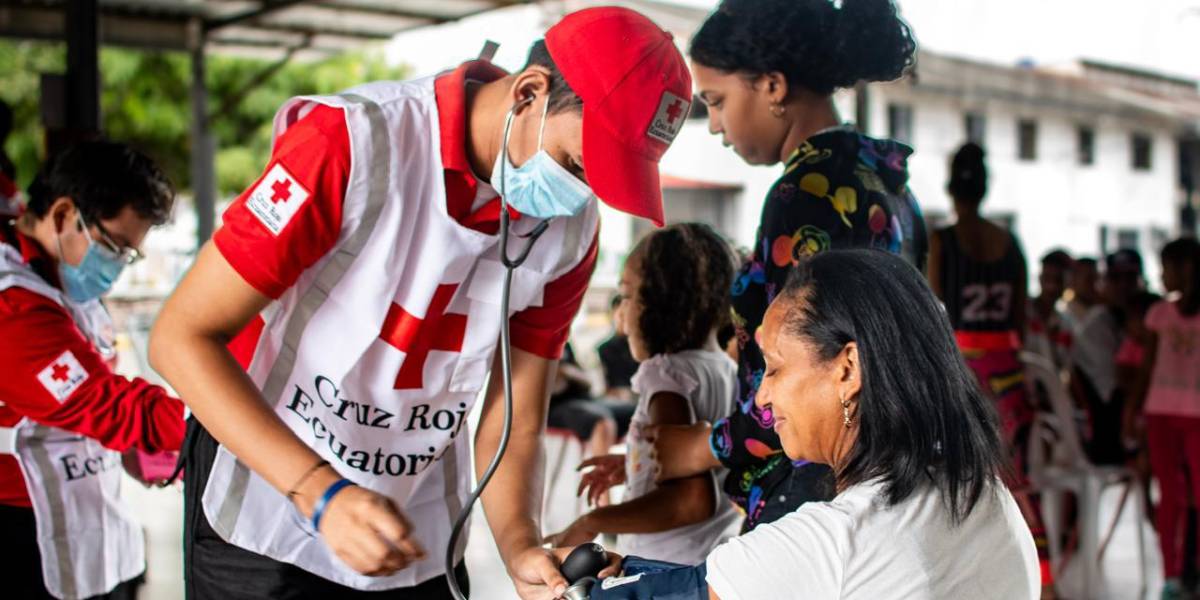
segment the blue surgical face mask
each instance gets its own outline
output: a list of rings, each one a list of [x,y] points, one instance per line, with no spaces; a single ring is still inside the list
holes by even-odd
[[[505,202],[523,215],[543,219],[578,214],[595,196],[590,187],[572,174],[549,155],[542,146],[549,102],[547,101],[543,111],[539,132],[538,150],[535,155],[519,167],[513,165],[508,155],[509,134],[516,107],[510,110],[507,118],[501,150],[494,165],[492,180]]]
[[[56,237],[59,256],[59,273],[65,292],[70,299],[76,302],[86,302],[100,297],[109,291],[127,263],[118,255],[105,248],[93,240],[80,214],[78,222],[84,236],[88,243],[88,249],[78,266],[68,265],[63,256],[61,237]]]

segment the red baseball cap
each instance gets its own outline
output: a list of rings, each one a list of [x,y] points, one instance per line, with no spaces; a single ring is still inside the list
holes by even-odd
[[[648,219],[661,226],[664,222],[658,163],[683,126],[691,106],[692,82],[685,60],[675,46],[672,35],[636,11],[618,7],[596,7],[569,14],[547,32],[545,39],[548,51],[567,83],[583,101],[583,160],[588,182],[598,197],[617,210]]]

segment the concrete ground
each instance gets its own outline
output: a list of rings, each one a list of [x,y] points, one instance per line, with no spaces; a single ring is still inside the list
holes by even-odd
[[[182,577],[182,498],[181,489],[146,489],[129,479],[125,488],[126,495],[147,529],[148,558],[147,582],[139,597],[145,600],[174,600],[183,598]],[[1138,526],[1131,510],[1127,510],[1120,521],[1104,563],[1103,592],[1095,600],[1137,600],[1140,586],[1136,538]],[[468,567],[476,597],[492,600],[516,600],[517,596],[506,574],[480,509],[476,507],[476,513],[472,523],[467,555]],[[1145,599],[1157,598],[1161,583],[1161,561],[1152,528],[1145,522],[1142,527],[1147,555],[1145,566],[1148,577]],[[1079,589],[1078,570],[1070,564],[1060,581],[1061,597],[1076,600],[1094,600],[1080,598],[1074,591]],[[1103,498],[1102,519],[1110,519],[1119,499],[1119,490],[1113,488]]]

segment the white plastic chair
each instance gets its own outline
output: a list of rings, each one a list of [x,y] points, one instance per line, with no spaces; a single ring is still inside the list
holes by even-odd
[[[1075,496],[1078,508],[1079,548],[1077,555],[1080,561],[1082,580],[1082,599],[1097,598],[1098,584],[1103,578],[1102,554],[1100,548],[1100,502],[1102,493],[1112,485],[1124,485],[1132,487],[1137,515],[1137,530],[1140,585],[1139,597],[1144,597],[1146,590],[1145,544],[1142,528],[1145,512],[1145,499],[1141,493],[1141,479],[1134,469],[1121,465],[1095,465],[1087,457],[1075,420],[1073,404],[1062,376],[1050,361],[1038,355],[1026,352],[1020,356],[1031,389],[1042,388],[1046,392],[1050,407],[1050,412],[1040,411],[1036,414],[1029,442],[1028,456],[1029,478],[1033,492],[1042,494],[1042,509],[1054,572],[1060,574],[1065,562],[1061,540],[1065,527],[1060,512],[1062,493],[1069,493]],[[1113,520],[1114,525],[1125,508],[1123,501]]]

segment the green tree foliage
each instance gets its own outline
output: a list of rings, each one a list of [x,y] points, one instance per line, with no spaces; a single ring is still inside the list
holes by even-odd
[[[52,45],[29,42],[15,42],[0,40],[0,100],[9,104],[14,114],[14,131],[3,146],[16,165],[19,186],[26,187],[39,165],[43,138],[38,105],[40,72],[60,73],[65,70],[65,52]]]
[[[247,86],[272,66],[273,62],[210,54],[207,63],[208,106],[212,117],[210,125],[217,141],[216,172],[221,195],[237,194],[256,179],[269,158],[273,114],[284,101],[295,95],[332,93],[367,81],[404,78],[404,69],[387,66],[379,52],[353,52],[314,62],[291,61],[258,85]],[[189,95],[191,68],[186,54],[105,47],[100,54],[103,125],[106,136],[135,145],[158,160],[181,189],[189,187],[189,166],[191,110]],[[39,81],[41,73],[62,73],[65,68],[65,47],[59,43],[0,41],[0,99],[14,107],[14,132],[4,147],[17,165],[19,183],[23,188],[33,176],[41,161],[43,135],[39,115]]]

